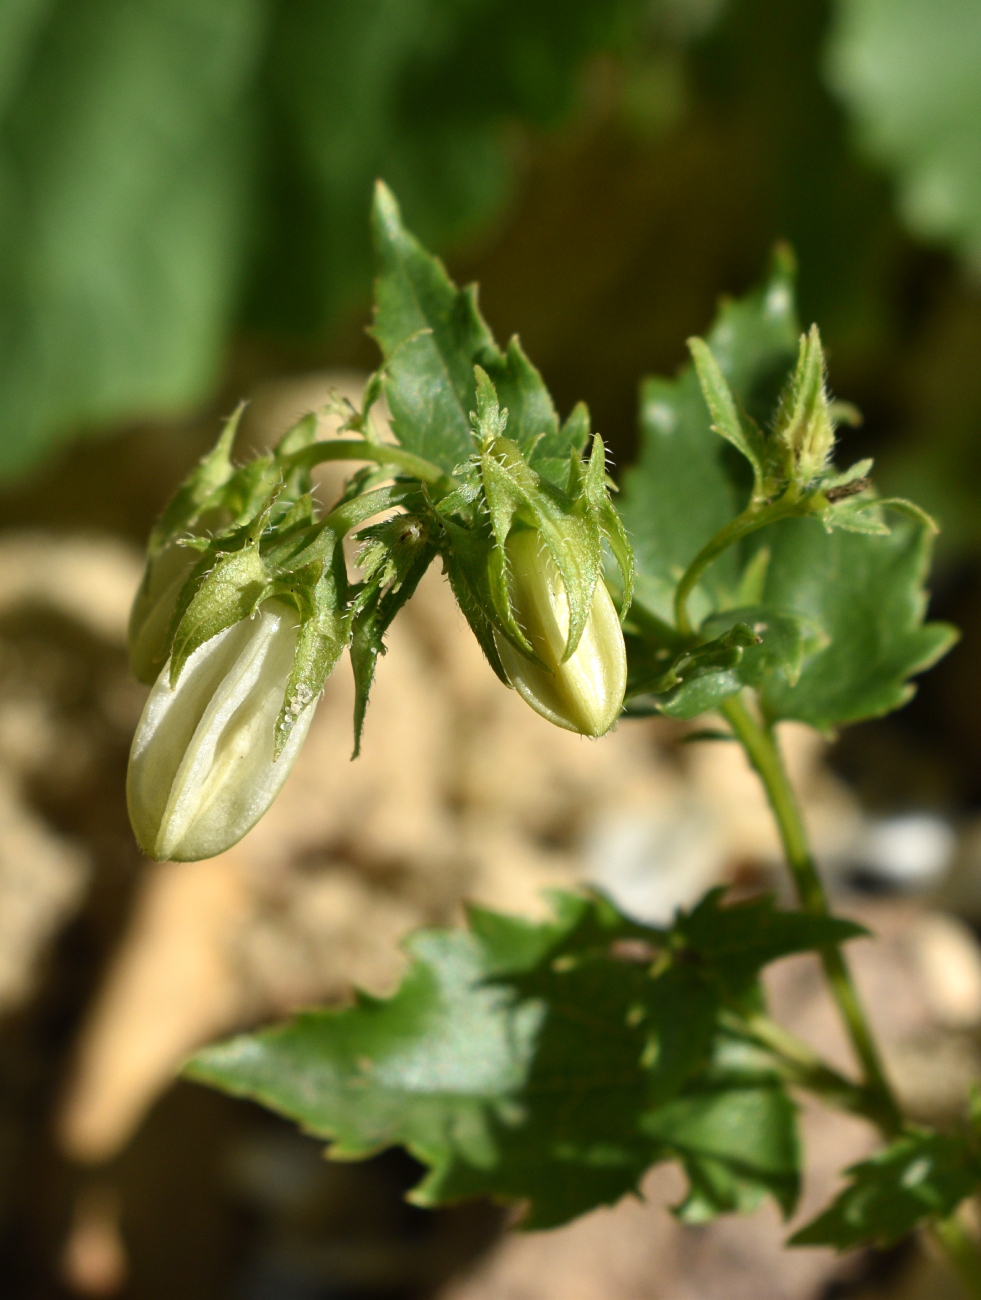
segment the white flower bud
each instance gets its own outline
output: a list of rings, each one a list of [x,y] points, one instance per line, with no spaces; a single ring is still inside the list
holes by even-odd
[[[299,625],[296,612],[275,601],[267,601],[255,617],[241,621],[204,643],[190,656],[174,688],[170,686],[168,662],[148,699],[132,745],[127,780],[127,796],[131,821],[140,847],[154,859],[188,861],[215,856],[237,843],[268,809],[287,777],[308,730],[317,701],[311,701],[301,712],[278,759],[274,757],[275,730],[293,663]]]
[[[159,674],[168,653],[168,635],[181,591],[200,556],[195,550],[172,543],[149,561],[144,577],[133,603],[127,632],[127,646],[131,668],[139,681],[151,685]]]
[[[600,736],[609,730],[621,714],[626,684],[626,649],[618,615],[602,578],[597,582],[589,614],[579,645],[570,658],[563,663],[569,624],[569,608],[562,576],[536,529],[513,531],[506,541],[509,592],[516,619],[545,668],[526,657],[502,635],[495,632],[496,647],[511,684],[531,707],[555,725],[589,736]]]

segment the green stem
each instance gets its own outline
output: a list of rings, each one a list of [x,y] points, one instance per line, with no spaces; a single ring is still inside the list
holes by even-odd
[[[692,560],[679,582],[675,596],[675,619],[678,632],[685,637],[694,636],[694,630],[688,609],[690,596],[705,571],[715,559],[736,542],[761,528],[784,519],[809,513],[809,506],[799,498],[786,494],[775,502],[765,505],[752,504],[712,538]]]
[[[786,856],[803,909],[817,915],[829,915],[828,903],[810,851],[801,816],[772,731],[757,721],[739,696],[733,696],[720,706],[763,784],[778,826]],[[866,1088],[878,1098],[878,1124],[885,1137],[894,1136],[902,1127],[902,1114],[884,1071],[878,1050],[845,959],[836,945],[821,950],[825,974],[861,1066]]]
[[[981,1258],[974,1240],[957,1215],[953,1214],[934,1223],[929,1230],[934,1239],[940,1247],[962,1283],[968,1295],[981,1300]]]
[[[391,466],[407,473],[422,482],[445,491],[453,490],[453,480],[442,469],[426,459],[393,444],[372,442],[361,439],[330,439],[314,443],[284,459],[284,470],[295,468],[312,469],[315,465],[328,461],[342,459],[372,461],[384,466]]]
[[[871,1119],[887,1139],[902,1131],[903,1115],[886,1076],[877,1047],[845,959],[837,947],[827,947],[820,952],[826,976],[864,1074],[863,1086],[857,1087],[823,1064],[812,1050],[763,1015],[746,1019],[745,1032],[773,1053],[787,1080],[823,1096],[841,1107]],[[779,829],[785,853],[803,909],[817,915],[829,914],[826,896],[812,857],[800,812],[772,729],[760,723],[739,696],[733,696],[720,707],[762,781]],[[981,1252],[956,1214],[933,1223],[929,1230],[970,1297],[981,1300]]]
[[[879,1098],[866,1087],[855,1083],[825,1064],[809,1046],[764,1014],[744,1016],[738,1012],[725,1012],[721,1022],[733,1033],[758,1045],[766,1050],[787,1082],[818,1095],[837,1108],[864,1117],[878,1126],[881,1118]]]

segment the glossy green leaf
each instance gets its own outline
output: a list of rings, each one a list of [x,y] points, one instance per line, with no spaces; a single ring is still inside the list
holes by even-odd
[[[792,1245],[831,1245],[841,1251],[861,1246],[886,1247],[901,1239],[926,1219],[946,1217],[981,1184],[981,1160],[964,1139],[925,1131],[902,1136],[868,1160],[848,1169],[849,1183],[828,1209],[789,1239]]]
[[[779,674],[769,677],[762,691],[763,706],[771,719],[794,718],[824,730],[890,712],[905,703],[914,690],[908,679],[934,664],[956,641],[957,631],[945,623],[923,623],[927,597],[926,587],[933,537],[925,524],[890,513],[888,536],[873,536],[837,531],[828,534],[816,520],[793,520],[767,530],[766,542],[771,551],[762,604],[800,617],[826,639],[825,647],[806,659],[795,685]]]

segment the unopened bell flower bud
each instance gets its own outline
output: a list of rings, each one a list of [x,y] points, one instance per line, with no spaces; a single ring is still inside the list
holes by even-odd
[[[262,817],[282,787],[306,735],[317,701],[311,701],[298,717],[279,756],[275,757],[275,730],[293,663],[299,625],[298,615],[285,605],[270,599],[253,618],[244,619],[205,642],[190,656],[174,686],[170,684],[169,666],[165,666],[149,696],[133,742],[127,779],[127,796],[131,821],[140,847],[153,859],[186,861],[212,857],[231,847]]]
[[[181,591],[199,557],[198,552],[173,542],[148,562],[145,574],[132,605],[127,634],[127,647],[131,668],[138,680],[148,685],[156,680],[169,652],[168,638]]]
[[[509,592],[516,619],[542,664],[532,661],[498,632],[494,635],[502,664],[512,685],[532,708],[558,726],[589,736],[601,736],[611,728],[621,713],[626,685],[626,649],[618,615],[602,577],[597,581],[587,621],[579,644],[568,660],[562,662],[568,638],[569,608],[563,578],[536,528],[510,532],[506,542]]]

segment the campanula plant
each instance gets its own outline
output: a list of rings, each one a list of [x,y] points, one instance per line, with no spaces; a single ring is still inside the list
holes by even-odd
[[[474,289],[460,290],[404,227],[392,195],[380,185],[372,217],[378,270],[374,333],[384,357],[359,410],[345,407],[341,437],[317,442],[315,418],[301,421],[270,454],[238,467],[231,460],[235,421],[177,495],[154,534],[130,633],[135,672],[157,677],[133,746],[129,803],[140,843],[154,857],[203,857],[235,843],[273,800],[298,750],[325,681],[346,647],[355,673],[355,752],[385,631],[430,564],[438,561],[493,670],[548,722],[595,738],[636,716],[717,714],[721,726],[701,735],[738,741],[767,791],[799,902],[791,911],[764,897],[730,903],[717,888],[664,929],[638,923],[600,896],[557,894],[543,924],[471,908],[467,930],[419,932],[406,941],[412,964],[399,990],[387,1001],[358,997],[349,1008],[306,1011],[285,1025],[203,1049],[186,1068],[191,1077],[272,1107],[328,1142],[330,1155],[354,1159],[402,1143],[428,1170],[411,1197],[423,1206],[483,1195],[520,1205],[524,1227],[549,1227],[636,1190],[652,1163],[677,1161],[689,1186],[675,1213],[691,1224],[754,1208],[768,1195],[789,1217],[801,1188],[794,1094],[808,1093],[868,1121],[881,1137],[877,1154],[849,1171],[843,1191],[790,1244],[887,1245],[921,1226],[939,1241],[970,1294],[981,1295],[981,1261],[959,1208],[981,1185],[981,1104],[966,1103],[963,1122],[942,1133],[915,1125],[902,1113],[841,947],[864,930],[830,912],[779,748],[778,723],[795,718],[825,732],[902,706],[917,675],[952,646],[953,628],[923,621],[933,523],[913,504],[877,495],[869,461],[841,462],[838,432],[857,412],[830,397],[820,333],[797,327],[791,255],[780,249],[761,289],[727,305],[675,380],[648,379],[641,388],[641,451],[615,507],[602,444],[581,404],[563,421],[516,338],[501,350],[480,315]],[[816,954],[854,1051],[854,1070],[839,1072],[768,1013],[760,973],[772,961],[807,950]],[[365,464],[325,515],[310,493],[310,468],[337,457]],[[395,441],[378,439],[370,410],[385,395]],[[350,532],[361,541],[359,576],[349,574],[341,543]]]

